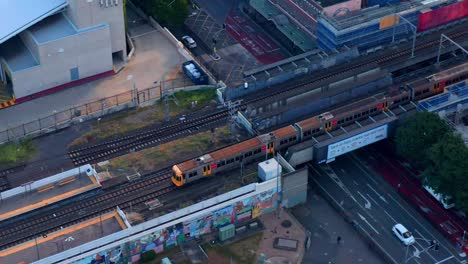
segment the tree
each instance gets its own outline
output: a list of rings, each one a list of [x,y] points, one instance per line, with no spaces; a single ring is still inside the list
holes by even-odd
[[[437,192],[449,195],[453,197],[457,206],[464,211],[468,211],[468,183],[467,179],[468,173],[468,151],[462,139],[459,135],[448,133],[436,143],[428,150],[428,158],[429,160],[427,168],[424,170],[423,175],[427,180],[430,186],[434,188]]]
[[[397,153],[411,161],[416,167],[424,167],[427,165],[428,159],[427,153],[430,147],[436,143],[450,131],[450,127],[435,114],[427,112],[418,112],[398,128],[395,136]]]
[[[142,7],[146,13],[152,16],[160,22],[172,26],[178,27],[182,26],[184,22],[188,15],[188,0],[139,0],[135,2]]]

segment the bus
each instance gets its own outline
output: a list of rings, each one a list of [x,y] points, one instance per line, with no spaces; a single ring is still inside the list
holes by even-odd
[[[449,209],[454,207],[455,205],[454,200],[451,196],[438,193],[436,193],[434,189],[427,185],[422,186],[425,188],[428,193],[432,195],[435,199],[441,203],[445,209]]]

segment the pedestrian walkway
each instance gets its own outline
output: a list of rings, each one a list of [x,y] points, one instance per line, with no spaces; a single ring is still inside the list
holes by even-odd
[[[0,221],[55,203],[71,197],[100,187],[94,176],[89,176],[83,172],[77,175],[71,175],[56,181],[52,181],[39,187],[31,189],[32,182],[3,193],[14,192],[17,190],[18,194],[5,199],[2,199],[0,205]],[[42,181],[48,181],[46,178]]]
[[[66,228],[48,234],[44,234],[37,238],[7,249],[0,251],[0,263],[29,263],[81,245],[116,232],[126,229],[127,226],[120,214],[115,211],[113,211]],[[97,259],[99,255],[95,255]]]
[[[350,224],[344,221],[343,217],[321,197],[312,192],[308,192],[308,200],[306,204],[295,207],[292,212],[299,222],[310,232],[311,240],[310,247],[306,252],[302,263],[330,263],[339,264],[343,263],[364,264],[370,263],[375,264],[383,264],[384,262],[372,251],[369,248],[356,231],[352,228]]]

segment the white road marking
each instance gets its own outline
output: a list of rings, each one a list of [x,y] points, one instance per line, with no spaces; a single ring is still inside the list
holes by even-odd
[[[354,153],[352,153],[347,157],[352,157],[349,159],[353,159],[354,160],[354,164],[356,164],[359,169],[364,172],[364,173],[367,177],[368,178],[373,182],[375,183],[373,184],[379,185],[379,183],[368,173],[366,169],[363,168],[362,161],[358,160],[360,159],[356,157]]]
[[[380,235],[380,234],[368,221],[365,217],[358,213],[357,213],[361,220],[368,224],[374,231],[376,233]]]
[[[362,195],[358,190],[357,192],[365,201],[365,205],[364,205],[366,209],[371,209],[371,202],[370,204],[369,200],[366,199],[364,195]]]
[[[388,204],[388,202],[384,196],[383,196],[378,192],[369,184],[367,183],[366,185],[379,197],[382,201]]]
[[[337,204],[339,204],[331,194],[319,183],[316,179],[312,178],[315,183]],[[395,263],[397,263],[397,262],[390,253],[387,252],[381,245],[376,242],[376,244],[380,247],[382,251],[384,251],[389,258]],[[315,168],[309,165],[308,167],[313,169],[314,171],[320,175],[321,175]],[[366,230],[363,231],[367,232]]]
[[[394,223],[396,224],[399,222],[397,221],[385,210],[383,210],[386,215],[390,218],[391,218]]]
[[[453,258],[454,258],[453,254],[452,256],[450,256],[446,258],[435,263],[433,264],[440,264],[449,260]]]
[[[157,30],[154,30],[150,31],[137,35],[131,37],[131,39],[137,38],[143,36],[156,32],[158,32]]]
[[[432,233],[428,230],[411,214],[394,198],[389,194],[388,194],[390,198],[391,199],[401,208],[416,222],[421,226],[423,230],[429,234],[431,234]],[[445,249],[448,253],[453,253],[448,248],[444,246],[444,243],[439,243],[440,246]],[[415,232],[422,236],[422,235],[419,231],[415,229]],[[435,239],[435,237],[433,235],[429,235],[433,238],[431,239]],[[459,262],[458,258],[457,259]]]
[[[360,185],[354,180],[353,179],[353,183],[358,186]]]

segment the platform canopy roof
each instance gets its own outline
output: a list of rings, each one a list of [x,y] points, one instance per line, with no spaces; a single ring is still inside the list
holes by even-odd
[[[6,41],[17,34],[45,18],[59,11],[67,6],[68,4],[67,0],[0,0],[0,44]]]

